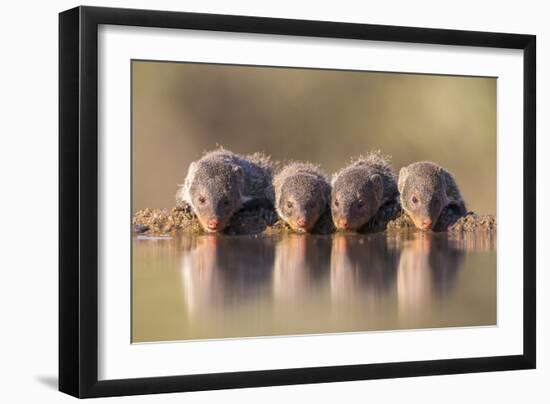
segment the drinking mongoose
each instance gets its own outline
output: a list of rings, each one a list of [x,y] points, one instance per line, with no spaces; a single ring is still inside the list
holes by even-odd
[[[281,219],[285,221],[294,231],[301,233],[311,231],[323,213],[328,210],[330,199],[330,185],[326,176],[320,170],[317,166],[307,163],[294,162],[287,165],[274,177],[275,205],[276,210]]]
[[[425,161],[414,163],[402,168],[399,173],[398,186],[402,208],[412,220],[416,227],[423,230],[428,230],[432,229],[436,231],[446,230],[451,225],[467,213],[464,201],[453,177],[448,171],[434,163]]]
[[[356,159],[352,163],[335,174],[332,180],[331,209],[334,224],[338,230],[358,230],[366,225],[379,211],[385,205],[399,203],[396,175],[387,160],[378,152],[374,152]]]
[[[258,202],[265,202],[272,206],[274,198],[272,182],[272,165],[269,157],[259,153],[247,156],[241,156],[225,149],[221,148],[206,153],[197,161],[191,163],[184,183],[177,192],[176,197],[178,204],[187,203],[196,215],[203,229],[209,232],[218,232],[224,229],[233,215],[246,204]]]

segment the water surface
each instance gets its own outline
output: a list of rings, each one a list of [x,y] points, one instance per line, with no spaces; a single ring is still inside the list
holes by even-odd
[[[132,310],[132,341],[137,342],[330,333],[464,326],[496,325],[496,235],[472,234],[459,237],[442,234],[415,232],[375,233],[374,234],[298,235],[289,234],[248,236],[184,235],[172,238],[150,238],[137,236],[133,237]]]

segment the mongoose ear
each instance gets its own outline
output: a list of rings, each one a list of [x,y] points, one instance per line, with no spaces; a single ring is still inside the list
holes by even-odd
[[[403,189],[407,178],[409,174],[407,168],[408,167],[402,167],[399,172],[398,181],[398,189],[399,193],[403,193]]]
[[[370,178],[371,181],[373,185],[373,189],[374,189],[377,200],[381,201],[383,196],[383,182],[382,177],[378,174],[373,174]]]

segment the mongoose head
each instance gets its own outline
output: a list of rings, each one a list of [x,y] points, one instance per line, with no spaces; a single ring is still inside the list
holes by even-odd
[[[398,186],[400,194],[401,204],[403,208],[413,221],[416,227],[425,230],[430,230],[436,223],[443,209],[448,205],[449,201],[446,192],[446,186],[444,174],[442,168],[435,164],[430,162],[418,162],[402,168],[399,173]]]
[[[363,226],[374,216],[381,206],[384,191],[383,180],[379,174],[367,175],[362,167],[355,167],[346,170],[335,178],[332,184],[331,207],[333,222],[337,229],[344,230],[356,230]]]
[[[243,173],[241,167],[216,161],[209,162],[193,163],[192,162],[188,172],[194,172],[194,176],[189,188],[189,194],[191,201],[191,205],[202,227],[208,232],[220,232],[226,227],[230,219],[242,206],[242,191],[244,184]]]
[[[280,189],[276,203],[277,210],[282,219],[295,231],[301,233],[307,232],[311,230],[324,212],[327,207],[329,196],[329,185],[315,176],[304,173],[299,173],[286,178]]]

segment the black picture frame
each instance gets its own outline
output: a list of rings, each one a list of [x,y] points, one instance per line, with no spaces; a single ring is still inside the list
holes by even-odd
[[[59,14],[59,279],[59,390],[79,398],[283,385],[495,371],[535,368],[536,364],[536,130],[536,36],[529,35],[404,27],[286,19],[143,10],[86,7],[78,7]],[[98,381],[98,99],[98,28],[100,24],[188,29],[233,32],[449,45],[518,49],[523,50],[524,70],[524,114],[523,139],[524,145],[523,232],[523,355],[474,358],[271,370]]]

